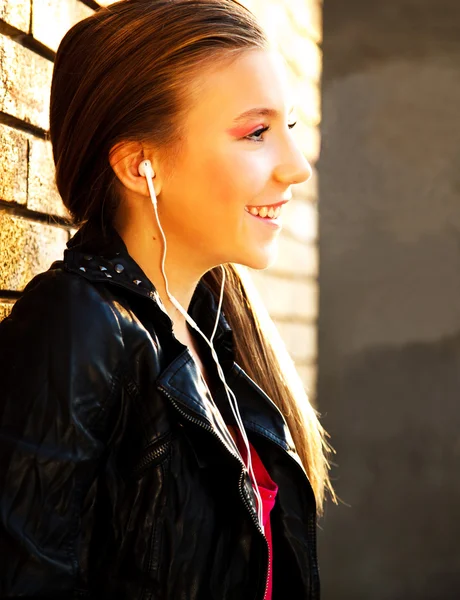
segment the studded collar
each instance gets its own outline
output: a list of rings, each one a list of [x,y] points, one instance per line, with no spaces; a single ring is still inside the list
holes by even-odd
[[[64,262],[66,269],[80,275],[93,282],[119,286],[136,294],[152,299],[160,310],[160,316],[170,328],[173,324],[155,287],[135,260],[131,257],[123,240],[114,227],[108,223],[102,228],[86,222],[67,243],[67,248],[64,252]],[[198,283],[191,300],[188,312],[199,326],[208,338],[211,336],[217,313],[217,300],[202,278]],[[215,337],[216,342],[223,337],[230,341],[232,337],[232,331],[223,313],[221,312]]]

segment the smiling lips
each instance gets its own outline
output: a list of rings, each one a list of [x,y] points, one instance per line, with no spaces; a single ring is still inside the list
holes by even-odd
[[[282,205],[288,201],[283,201],[278,203],[270,205],[258,206],[246,206],[245,210],[254,216],[258,216],[264,218],[277,219],[280,214]]]
[[[276,208],[264,206],[260,207],[251,207],[249,208],[245,207],[246,211],[253,215],[265,218],[267,217],[271,219],[275,218],[276,219],[279,215],[281,211],[281,206],[277,206]]]

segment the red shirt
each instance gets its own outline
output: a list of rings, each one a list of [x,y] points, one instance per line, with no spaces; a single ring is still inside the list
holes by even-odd
[[[262,500],[262,512],[265,535],[269,548],[269,562],[268,577],[266,593],[264,600],[271,600],[272,596],[272,569],[273,559],[272,540],[270,518],[270,513],[275,504],[278,487],[275,482],[271,479],[253,445],[249,443],[250,447],[253,470]],[[239,450],[246,463],[246,448],[239,429],[235,428],[238,436],[237,443]]]

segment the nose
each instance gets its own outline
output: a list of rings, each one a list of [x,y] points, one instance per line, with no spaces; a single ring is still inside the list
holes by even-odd
[[[300,149],[296,144],[292,138],[287,141],[287,145],[280,154],[280,160],[274,172],[275,178],[280,182],[286,185],[292,185],[308,181],[312,175],[312,169],[309,163]]]

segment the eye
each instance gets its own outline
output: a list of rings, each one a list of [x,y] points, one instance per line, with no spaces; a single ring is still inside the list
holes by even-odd
[[[270,128],[271,127],[267,126],[266,127],[262,127],[258,129],[251,134],[245,137],[247,139],[258,142],[262,142],[263,140],[262,135],[270,129]],[[290,129],[294,128],[297,123],[298,122],[294,122],[289,124],[288,125],[289,130]]]
[[[267,125],[266,127],[262,127],[258,129],[251,134],[245,137],[248,139],[254,141],[259,142],[263,141],[263,138],[259,137],[261,136],[267,131],[270,129]],[[259,139],[255,139],[254,136],[257,138]]]

